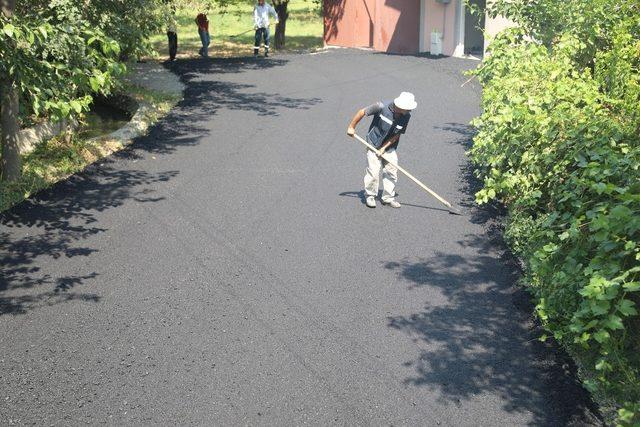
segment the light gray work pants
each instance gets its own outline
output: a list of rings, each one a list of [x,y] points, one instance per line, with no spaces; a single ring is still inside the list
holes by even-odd
[[[371,150],[367,150],[367,164],[366,173],[364,179],[364,185],[366,196],[376,196],[378,192],[380,171],[382,170],[383,191],[382,202],[388,202],[394,200],[395,194],[395,188],[397,181],[397,168],[386,161],[380,158]],[[397,164],[398,160],[397,154],[395,150],[385,151],[385,157]]]

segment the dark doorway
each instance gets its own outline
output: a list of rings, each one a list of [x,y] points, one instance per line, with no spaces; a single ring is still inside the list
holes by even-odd
[[[468,4],[472,7],[466,6],[465,11],[464,54],[482,55],[484,51],[484,36],[483,32],[485,25],[485,12],[486,0],[469,0]],[[472,13],[470,9],[475,9],[477,13]]]

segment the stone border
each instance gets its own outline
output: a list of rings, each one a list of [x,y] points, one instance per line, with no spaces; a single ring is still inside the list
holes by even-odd
[[[74,119],[63,119],[63,120],[56,122],[47,121],[39,124],[34,127],[20,130],[18,134],[18,141],[19,153],[23,155],[32,152],[39,143],[45,140],[48,140],[69,130],[74,131],[79,125],[78,121]]]
[[[96,137],[90,139],[90,141],[99,141],[110,140],[118,142],[124,145],[130,144],[136,138],[145,134],[147,131],[152,121],[148,116],[151,113],[157,112],[158,108],[146,102],[141,102],[128,123],[119,129],[108,134]]]
[[[151,122],[147,117],[148,113],[152,113],[158,110],[152,105],[145,102],[138,103],[137,101],[125,94],[118,94],[117,97],[126,98],[125,107],[119,103],[110,103],[107,99],[106,104],[123,109],[132,115],[131,120],[121,128],[108,134],[99,136],[89,139],[89,141],[114,140],[119,142],[125,145],[129,143],[135,138],[145,134]],[[79,126],[79,122],[75,119],[64,119],[57,122],[46,121],[31,128],[21,130],[18,135],[18,141],[19,151],[21,155],[27,154],[33,151],[39,143],[69,131],[75,131]]]
[[[160,112],[158,108],[147,102],[139,102],[125,94],[115,94],[111,99],[116,101],[110,103],[108,98],[106,103],[125,110],[132,115],[131,120],[121,128],[109,134],[91,138],[90,141],[115,140],[126,145],[136,138],[146,133],[152,121],[148,116],[151,114]],[[156,62],[131,64],[133,73],[127,77],[127,80],[148,90],[152,90],[178,96],[182,96],[185,86],[177,76]],[[18,139],[19,152],[23,155],[32,152],[39,143],[69,131],[74,131],[80,126],[77,119],[64,119],[57,122],[47,121],[30,128],[19,130]],[[123,102],[118,101],[118,97]]]

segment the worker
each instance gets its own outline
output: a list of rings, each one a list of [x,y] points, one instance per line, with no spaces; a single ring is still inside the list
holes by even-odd
[[[265,2],[265,0],[258,0],[257,4],[254,8],[254,24],[255,34],[254,57],[258,56],[261,43],[264,38],[265,52],[265,57],[269,57],[270,28],[269,15],[271,14],[275,19],[276,24],[279,22],[277,13],[273,7]]]
[[[373,116],[366,138],[369,143],[376,148],[377,152],[367,150],[367,166],[364,181],[364,187],[367,207],[375,208],[379,185],[379,176],[382,168],[383,193],[380,201],[385,205],[395,208],[400,208],[401,204],[395,199],[396,195],[395,190],[398,176],[397,168],[390,163],[398,164],[397,149],[401,135],[405,133],[411,116],[410,112],[417,107],[414,95],[409,92],[403,92],[391,102],[377,102],[360,110],[355,114],[348,127],[347,134],[352,137],[355,135],[355,128],[364,116]]]

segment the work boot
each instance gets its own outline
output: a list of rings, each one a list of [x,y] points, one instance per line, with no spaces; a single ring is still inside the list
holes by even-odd
[[[382,203],[393,208],[400,208],[401,206],[401,204],[395,200],[385,201],[383,199]]]
[[[366,203],[367,207],[371,208],[375,208],[376,206],[376,201],[374,196],[368,196],[366,199]]]

